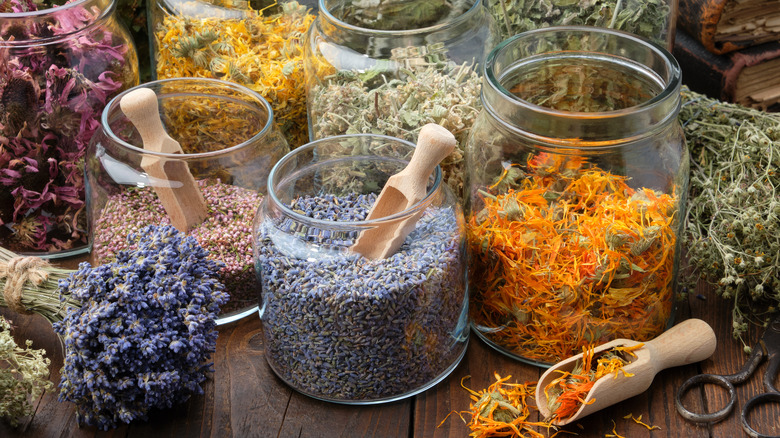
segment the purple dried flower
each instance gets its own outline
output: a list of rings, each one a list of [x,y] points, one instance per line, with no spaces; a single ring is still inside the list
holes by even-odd
[[[152,408],[167,408],[184,401],[193,393],[202,394],[201,384],[212,369],[209,356],[215,350],[217,334],[215,321],[220,306],[228,300],[217,274],[221,264],[208,258],[208,253],[193,238],[184,235],[171,226],[149,226],[129,237],[128,241],[135,249],[118,253],[114,262],[94,267],[85,262],[68,279],[60,281],[60,293],[63,298],[69,296],[81,301],[82,307],[70,310],[63,320],[54,324],[55,331],[62,336],[65,344],[64,368],[60,384],[60,400],[76,403],[78,421],[105,429],[140,418],[144,419]]]
[[[86,10],[82,6],[52,12],[48,22],[35,23],[12,19],[0,24],[0,244],[18,252],[50,252],[78,248],[87,244],[84,200],[83,155],[93,134],[100,126],[99,117],[107,101],[123,89],[137,84],[137,68],[130,64],[127,41],[113,31],[111,27],[100,23],[99,11]],[[28,0],[5,0],[2,5],[3,12],[24,12],[37,10],[37,4]],[[18,45],[19,41],[58,37],[62,40],[39,45],[31,44]],[[97,21],[98,26],[87,26]]]

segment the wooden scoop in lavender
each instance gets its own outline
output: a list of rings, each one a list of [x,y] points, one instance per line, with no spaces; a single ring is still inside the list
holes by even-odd
[[[618,339],[585,351],[582,355],[571,357],[551,366],[541,377],[536,390],[536,402],[541,415],[554,425],[563,426],[597,411],[644,392],[648,389],[657,373],[664,369],[694,363],[710,357],[716,348],[715,334],[707,323],[698,319],[689,319],[673,327],[656,338],[645,343],[624,339]]]
[[[388,179],[368,215],[367,220],[381,220],[379,224],[372,228],[363,231],[351,249],[367,258],[374,259],[386,258],[398,250],[421,216],[422,211],[410,216],[398,216],[398,214],[410,208],[424,199],[427,193],[427,182],[434,168],[453,151],[457,143],[455,136],[442,126],[431,123],[422,127],[412,158],[404,169]]]

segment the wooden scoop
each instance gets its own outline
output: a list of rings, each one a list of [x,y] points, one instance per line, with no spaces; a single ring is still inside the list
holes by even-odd
[[[418,137],[418,141],[412,157],[406,168],[388,179],[368,215],[366,220],[374,220],[384,218],[406,210],[425,198],[427,191],[427,180],[438,163],[453,151],[457,143],[454,135],[441,126],[432,123],[423,126]],[[374,259],[385,258],[397,251],[422,215],[421,211],[410,217],[400,218],[383,222],[373,228],[363,231],[351,249],[367,258]]]
[[[592,413],[639,394],[647,390],[658,372],[664,369],[689,364],[703,360],[711,356],[716,347],[716,337],[710,326],[704,321],[697,319],[688,319],[665,332],[632,352],[637,355],[633,361],[621,368],[633,376],[627,377],[621,372],[616,376],[612,374],[603,377],[595,382],[580,408],[572,417],[551,422],[555,425],[562,426],[580,419]],[[536,390],[536,400],[539,411],[544,418],[549,418],[552,413],[549,408],[545,388],[552,381],[560,376],[559,371],[572,371],[581,354],[564,360],[552,366],[542,375]],[[594,348],[594,355],[602,351],[619,346],[634,346],[640,342],[626,339],[617,339]]]
[[[151,178],[171,182],[164,185],[154,185],[153,187],[173,226],[186,233],[199,224],[208,216],[206,203],[185,161],[172,160],[147,154],[142,158],[141,166]],[[167,134],[160,119],[157,97],[154,91],[147,88],[138,88],[125,95],[120,102],[120,106],[125,115],[134,125],[140,134],[146,150],[171,154],[183,154],[180,144]]]

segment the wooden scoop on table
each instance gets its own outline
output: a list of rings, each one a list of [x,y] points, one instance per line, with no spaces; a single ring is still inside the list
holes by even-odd
[[[647,390],[658,372],[664,369],[694,363],[710,357],[716,348],[716,337],[710,326],[704,321],[697,319],[689,319],[675,326],[632,352],[636,355],[631,362],[623,366],[620,372],[607,375],[596,381],[576,413],[568,418],[552,420],[552,424],[562,426],[578,420],[590,414],[639,394]],[[543,374],[536,388],[536,403],[543,418],[550,418],[552,413],[549,408],[545,388],[555,379],[561,376],[560,371],[571,371],[582,354],[564,360],[553,365]],[[594,358],[600,352],[619,346],[631,347],[641,343],[636,341],[625,339],[617,339],[594,348]],[[623,371],[634,375],[630,376],[623,375]]]
[[[186,233],[199,224],[208,216],[206,203],[188,167],[186,162],[145,154],[140,165],[150,177],[171,183],[164,185],[154,185],[153,187],[173,226]],[[125,95],[120,102],[121,110],[133,124],[141,136],[144,148],[149,151],[176,154],[183,153],[180,144],[169,136],[163,126],[159,113],[157,96],[153,90],[146,88],[138,88]]]
[[[406,168],[389,178],[368,214],[367,220],[378,220],[402,212],[424,199],[427,193],[427,180],[437,164],[453,151],[457,142],[453,134],[441,126],[431,123],[422,127],[413,155]],[[422,210],[409,217],[391,219],[361,233],[351,250],[371,259],[385,258],[397,251],[422,215]]]

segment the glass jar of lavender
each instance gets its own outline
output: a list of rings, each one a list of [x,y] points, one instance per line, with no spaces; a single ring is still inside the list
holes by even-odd
[[[269,172],[275,163],[289,151],[288,145],[274,123],[272,110],[265,99],[245,87],[214,79],[181,78],[149,82],[120,94],[109,103],[102,114],[101,126],[89,145],[86,163],[87,199],[93,262],[97,264],[111,261],[118,250],[129,249],[127,237],[151,224],[171,224],[195,238],[215,259],[225,264],[219,274],[231,299],[220,309],[217,324],[225,324],[257,312],[258,296],[252,249],[252,221],[262,198]],[[127,114],[126,98],[140,91],[152,90],[150,111],[156,120],[161,120],[165,130],[181,152],[155,148],[148,135],[138,130],[132,113]]]
[[[545,366],[582,352],[582,348],[621,338],[646,341],[662,333],[672,321],[689,171],[688,154],[679,120],[681,74],[677,62],[666,49],[627,33],[592,27],[554,27],[522,33],[499,44],[488,56],[483,91],[483,110],[473,128],[465,151],[470,191],[466,209],[470,249],[471,321],[476,333],[496,349],[514,358]]]
[[[459,197],[463,191],[462,145],[480,109],[481,66],[488,51],[500,41],[496,27],[482,0],[468,0],[451,2],[422,0],[394,0],[377,2],[369,0],[319,0],[319,16],[309,29],[305,46],[304,63],[306,82],[309,135],[312,140],[338,135],[361,133],[381,134],[414,141],[423,125],[434,122],[451,131],[458,139],[459,147],[441,164],[445,181]]]
[[[415,146],[408,142],[386,136],[358,134],[332,137],[313,142],[291,152],[274,167],[269,178],[268,192],[255,219],[254,248],[257,274],[262,287],[261,315],[266,359],[277,375],[295,389],[317,399],[348,404],[367,404],[387,402],[411,396],[436,384],[452,371],[464,355],[468,341],[465,234],[462,212],[456,197],[443,182],[439,166],[428,181],[425,199],[394,215],[366,220],[367,214],[388,178],[406,166]],[[352,250],[357,237],[369,229],[419,216],[413,229],[397,252],[385,258],[368,259]]]
[[[73,255],[88,251],[83,164],[87,143],[100,124],[99,117],[106,103],[119,92],[138,84],[139,79],[137,54],[129,33],[115,17],[115,2],[111,0],[72,0],[65,3],[49,1],[7,0],[0,5],[0,245],[15,252],[53,258]]]

